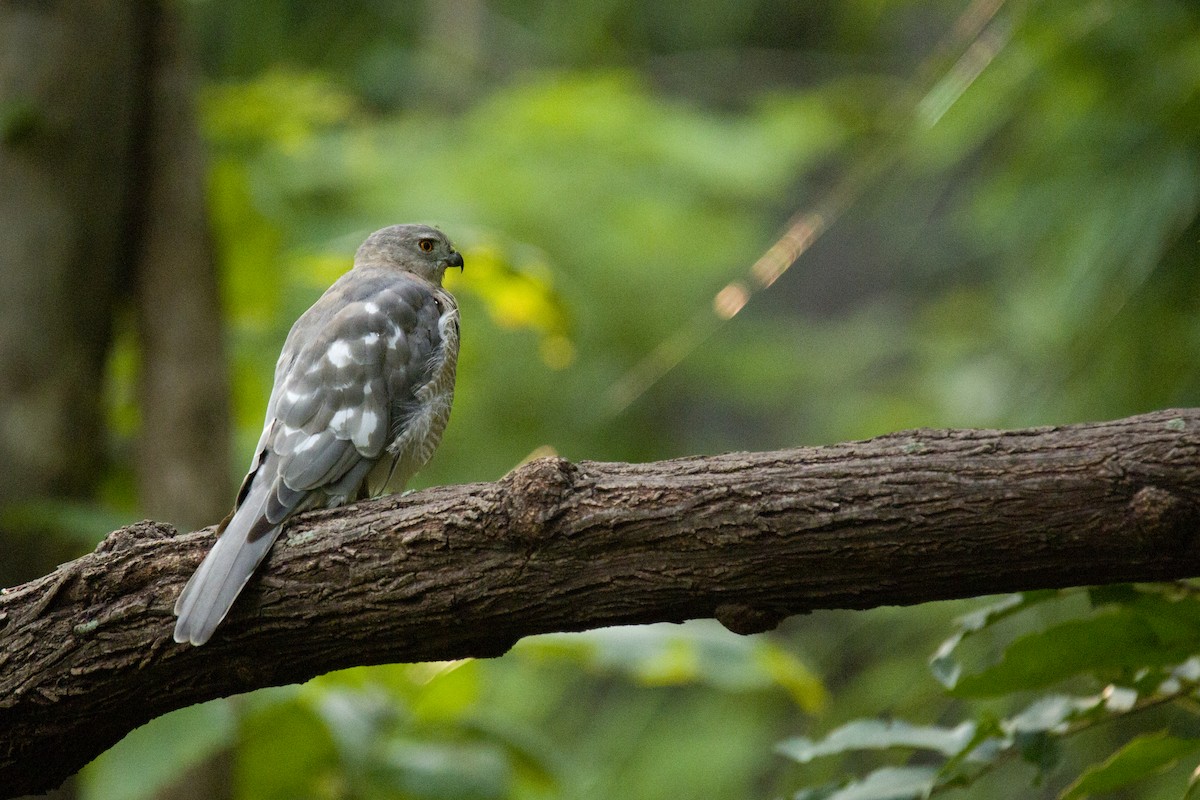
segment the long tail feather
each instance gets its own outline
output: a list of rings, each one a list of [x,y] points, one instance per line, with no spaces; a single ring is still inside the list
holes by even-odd
[[[260,486],[256,486],[249,493],[209,553],[185,586],[176,603],[174,611],[178,618],[174,631],[174,640],[180,643],[205,644],[226,616],[238,596],[279,535],[281,524],[266,528],[265,509],[267,492]]]

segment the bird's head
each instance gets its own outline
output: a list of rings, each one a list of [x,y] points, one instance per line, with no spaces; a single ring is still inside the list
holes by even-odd
[[[373,265],[394,268],[411,272],[440,286],[445,269],[451,267],[463,268],[463,259],[443,233],[436,228],[427,225],[403,224],[386,227],[371,234],[359,248],[354,259],[355,266]]]

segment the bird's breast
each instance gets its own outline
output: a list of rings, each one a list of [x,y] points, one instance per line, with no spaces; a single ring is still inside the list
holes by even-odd
[[[430,359],[427,381],[416,390],[416,407],[406,416],[405,423],[396,433],[395,440],[387,447],[393,467],[386,485],[375,489],[375,481],[370,481],[373,491],[399,491],[415,473],[427,463],[439,443],[449,418],[453,399],[459,343],[459,317],[457,305],[450,294],[440,290],[437,299],[441,312],[436,325],[440,341]]]

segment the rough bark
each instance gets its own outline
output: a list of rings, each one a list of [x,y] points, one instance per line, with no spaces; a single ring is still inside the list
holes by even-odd
[[[201,648],[173,644],[171,608],[176,594],[209,545],[211,529],[183,535],[150,521],[114,532],[93,553],[0,597],[0,785],[12,794],[50,788],[136,726],[171,709],[255,688],[288,683],[351,665],[500,655],[522,636],[611,625],[715,617],[737,632],[764,631],[785,616],[819,608],[863,608],[1037,588],[1188,577],[1200,573],[1200,410],[1178,410],[1089,425],[1012,431],[920,430],[828,447],[690,458],[639,465],[539,459],[494,483],[451,486],[303,515],[291,524],[212,642]]]

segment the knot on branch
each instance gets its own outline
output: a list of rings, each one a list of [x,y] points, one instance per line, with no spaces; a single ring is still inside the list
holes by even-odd
[[[727,629],[736,634],[747,635],[762,633],[774,629],[788,614],[765,608],[756,608],[748,605],[737,603],[724,603],[717,606],[714,611],[714,617]]]
[[[1156,486],[1144,486],[1135,493],[1129,504],[1135,530],[1152,543],[1157,542],[1177,551],[1184,550],[1192,543],[1200,517],[1200,510],[1178,494]]]
[[[178,535],[178,531],[171,525],[150,520],[143,520],[109,533],[95,548],[95,553],[116,553],[133,547],[137,542],[148,539],[170,539]]]
[[[546,523],[558,515],[566,497],[574,488],[580,470],[568,460],[560,457],[537,458],[511,472],[500,481],[505,491],[504,505],[510,524],[510,531],[517,538],[530,541],[542,538]]]

